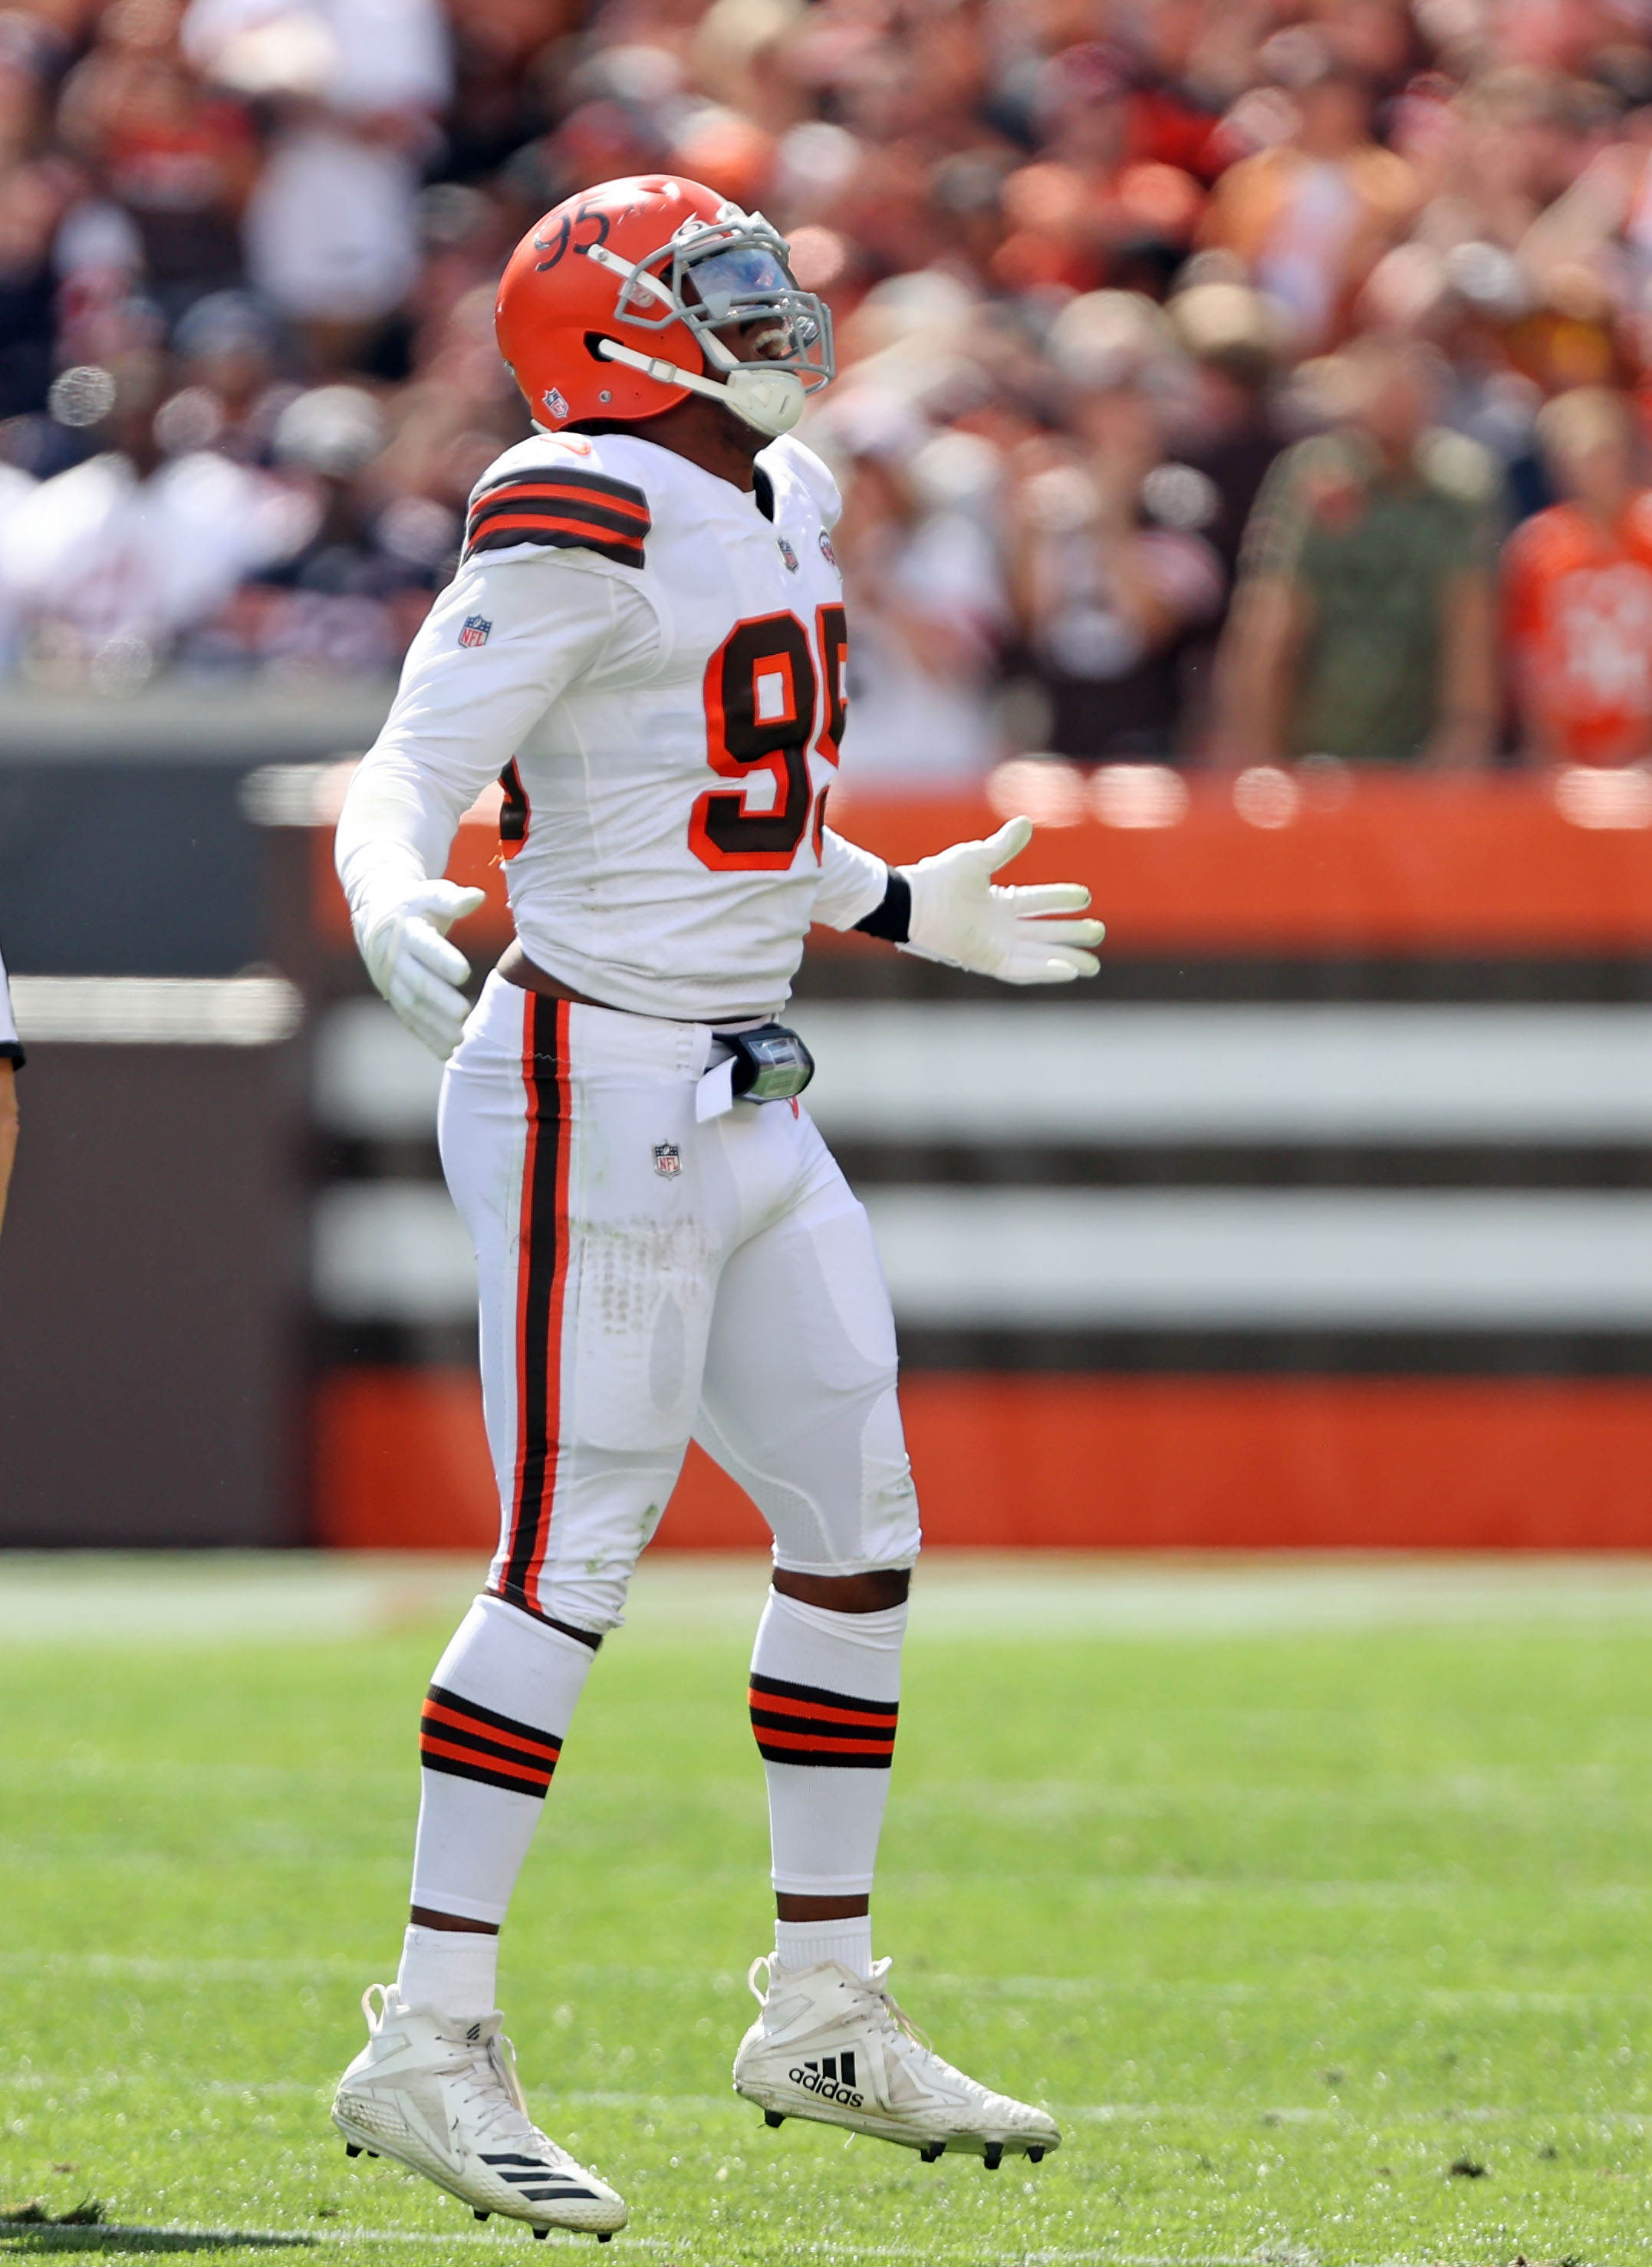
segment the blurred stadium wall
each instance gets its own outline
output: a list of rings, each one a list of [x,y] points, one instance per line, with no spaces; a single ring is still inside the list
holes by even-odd
[[[1017,1544],[1648,1548],[1652,1530],[1652,783],[1638,773],[1412,777],[1323,767],[1189,780],[1151,766],[1079,770],[1048,762],[1004,766],[978,798],[834,804],[845,830],[900,859],[1027,808],[1045,823],[1024,878],[1083,874],[1111,927],[1102,979],[1059,998],[1010,994],[853,939],[815,936],[795,1016],[821,1064],[811,1104],[873,1214],[901,1326],[908,1430],[933,1540]],[[330,871],[330,825],[349,759],[377,718],[296,701],[223,712],[155,693],[120,709],[12,708],[0,740],[0,902],[26,1041],[25,1142],[0,1273],[0,1540],[15,1544],[319,1542],[348,1545],[481,1546],[494,1522],[474,1380],[470,1255],[440,1180],[432,1132],[437,1069],[365,987]],[[695,1453],[661,1536],[686,1546],[757,1540],[756,1513]],[[491,892],[463,940],[480,970],[505,938],[491,813],[481,805],[461,832],[452,869]],[[65,840],[82,888],[62,888]]]

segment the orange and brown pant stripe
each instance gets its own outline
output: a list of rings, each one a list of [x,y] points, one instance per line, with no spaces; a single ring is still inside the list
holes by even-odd
[[[808,1766],[887,1770],[892,1764],[899,1704],[873,1700],[753,1673],[750,1683],[749,1702],[753,1731],[760,1754],[767,1761]]]
[[[517,1447],[508,1537],[492,1585],[506,1601],[533,1614],[542,1613],[540,1587],[557,1493],[561,1454],[562,1338],[569,1250],[568,1219],[572,1103],[569,1078],[570,1003],[529,991],[525,999],[522,1069],[526,1120],[521,1202],[517,1312]]]

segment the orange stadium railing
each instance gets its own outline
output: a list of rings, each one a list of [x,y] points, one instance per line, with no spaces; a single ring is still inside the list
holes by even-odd
[[[1082,879],[1090,885],[1114,953],[1639,952],[1652,944],[1652,778],[1639,772],[1477,776],[1334,774],[1302,779],[1272,768],[1189,785],[1158,767],[1111,767],[1087,782],[1063,766],[1004,766],[988,796],[832,796],[830,823],[893,862],[912,861],[949,842],[987,833],[1024,807],[1041,830],[1005,880]],[[464,933],[485,945],[509,933],[491,798],[482,799],[459,833],[449,873],[488,891],[488,904]],[[313,834],[315,919],[323,935],[342,943],[349,935],[325,828]],[[814,948],[870,949],[818,930]]]
[[[1627,1376],[1146,1375],[936,1371],[908,1374],[902,1395],[929,1537],[936,1542],[1010,1546],[1539,1548],[1652,1548],[1652,1378]],[[1045,764],[1006,767],[981,796],[916,799],[834,796],[831,817],[848,834],[897,861],[990,829],[1021,807],[1044,823],[1012,878],[1088,881],[1116,956],[1638,959],[1652,952],[1652,780],[1642,774],[1353,775],[1330,766],[1190,781],[1148,767],[1093,774]],[[316,1515],[322,1537],[339,1544],[485,1545],[496,1520],[474,1382],[459,1371],[337,1370],[318,1383]],[[738,1490],[694,1451],[661,1529],[665,1544],[726,1548],[760,1540],[762,1523]],[[460,834],[450,871],[488,890],[488,906],[465,934],[482,948],[506,933],[501,879],[485,799]],[[324,831],[313,838],[312,918],[324,938],[341,947],[348,938]],[[811,951],[886,950],[817,932]]]

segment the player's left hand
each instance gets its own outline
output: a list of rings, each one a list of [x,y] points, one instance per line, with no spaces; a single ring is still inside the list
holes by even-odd
[[[1024,816],[1008,821],[992,838],[953,846],[901,870],[913,895],[906,950],[1014,984],[1065,983],[1098,972],[1094,951],[1105,936],[1104,924],[1094,919],[1053,919],[1048,916],[1082,914],[1090,903],[1090,891],[1082,884],[995,886],[990,877],[1025,848],[1034,832],[1032,821]]]

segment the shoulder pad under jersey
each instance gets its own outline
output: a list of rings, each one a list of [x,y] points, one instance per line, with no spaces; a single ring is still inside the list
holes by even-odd
[[[473,492],[466,519],[463,558],[525,547],[588,550],[615,563],[640,569],[645,565],[644,542],[652,524],[647,498],[641,488],[601,469],[595,441],[581,435],[536,436],[506,451],[489,467]]]
[[[842,498],[832,473],[818,455],[793,436],[786,434],[767,444],[760,453],[757,461],[773,480],[789,479],[806,492],[819,515],[823,525],[827,531],[835,525],[842,512]]]

